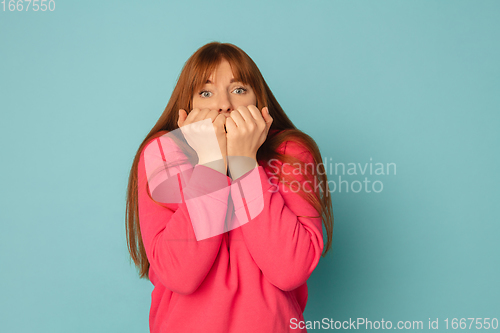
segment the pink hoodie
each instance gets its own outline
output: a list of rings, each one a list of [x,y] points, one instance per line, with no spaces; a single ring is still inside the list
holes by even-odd
[[[302,321],[308,295],[306,281],[317,265],[323,249],[322,220],[318,217],[318,212],[293,190],[299,188],[299,183],[292,183],[292,190],[276,182],[277,170],[294,175],[304,189],[311,190],[302,177],[293,173],[294,164],[283,166],[275,162],[271,166],[265,161],[259,161],[259,167],[234,181],[229,177],[211,168],[201,165],[180,166],[188,177],[188,182],[171,182],[172,193],[179,193],[182,198],[178,203],[156,203],[150,198],[144,156],[147,146],[141,153],[138,169],[139,218],[142,238],[150,266],[149,277],[154,287],[150,312],[150,329],[151,333],[228,332],[242,333],[249,332],[269,333],[294,332],[307,332],[296,327],[295,323]],[[194,203],[201,220],[205,217],[213,225],[224,224],[227,214],[234,228],[226,232],[197,241],[192,221],[194,209],[189,209],[186,197],[188,192],[196,201],[197,194],[204,199]],[[287,141],[278,147],[279,152],[294,156],[308,163],[313,163],[312,155],[302,146],[292,141]],[[175,155],[175,147],[163,147],[166,159]],[[256,175],[262,186],[262,193],[255,193],[255,179],[248,174]],[[246,217],[251,217],[247,223],[237,223]],[[147,144],[159,144],[156,137]],[[263,200],[263,207],[257,207]],[[251,214],[257,210],[258,215]]]

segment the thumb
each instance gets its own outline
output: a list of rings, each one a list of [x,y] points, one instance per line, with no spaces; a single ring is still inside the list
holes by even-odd
[[[180,109],[179,112],[179,116],[177,124],[178,124],[178,127],[182,127],[187,117],[187,113],[184,109]]]
[[[263,108],[261,112],[262,112],[263,119],[265,120],[267,128],[269,129],[272,123],[273,119],[271,116],[270,116],[268,107],[267,106]]]

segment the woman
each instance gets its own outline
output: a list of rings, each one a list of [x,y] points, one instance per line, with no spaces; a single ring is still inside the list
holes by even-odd
[[[148,277],[154,286],[150,315],[150,332],[303,332],[296,323],[302,321],[308,295],[306,281],[317,265],[322,252],[324,256],[331,246],[333,220],[326,176],[318,147],[309,136],[296,129],[279,105],[255,64],[247,54],[233,44],[212,42],[198,49],[185,64],[171,97],[162,115],[139,147],[131,170],[128,189],[126,223],[128,244],[131,257],[140,270],[140,277]],[[196,138],[196,128],[205,130],[207,135],[211,134],[219,148],[216,153],[210,144]],[[155,159],[169,167],[151,171]],[[322,221],[325,227],[327,242],[323,243]],[[196,125],[211,124],[210,128]]]

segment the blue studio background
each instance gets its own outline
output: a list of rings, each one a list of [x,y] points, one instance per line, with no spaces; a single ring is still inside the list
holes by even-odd
[[[333,247],[309,279],[309,300],[304,315],[306,320],[365,318],[372,321],[422,321],[427,332],[429,319],[439,319],[439,331],[446,331],[444,319],[461,318],[500,318],[499,172],[500,84],[500,1],[363,1],[357,0],[269,1],[86,1],[82,2],[55,0],[55,11],[9,11],[8,2],[0,5],[0,136],[2,147],[0,209],[0,332],[147,332],[152,283],[139,279],[134,266],[129,261],[125,236],[125,196],[129,170],[136,150],[165,107],[184,62],[199,47],[210,41],[230,42],[242,48],[254,59],[278,100],[295,125],[315,139],[328,166],[343,162],[347,171],[329,170],[335,219]],[[382,162],[386,175],[374,174]]]

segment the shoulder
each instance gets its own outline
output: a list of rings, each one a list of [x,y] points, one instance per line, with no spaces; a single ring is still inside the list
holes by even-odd
[[[156,133],[146,140],[145,144],[143,146],[142,153],[155,155],[179,150],[179,148],[174,139],[175,131],[170,132],[165,130]]]
[[[309,148],[303,143],[295,137],[292,136],[294,135],[290,135],[285,138],[285,140],[280,143],[276,149],[277,152],[282,154],[289,155],[299,155],[307,153],[311,153]],[[279,134],[283,134],[286,130],[278,130],[274,129],[269,132],[269,136],[270,135],[274,136]]]
[[[306,153],[310,153],[310,151],[305,145],[298,141],[292,139],[288,139],[284,141],[278,146],[277,151],[283,154],[288,155],[298,155]]]
[[[276,175],[282,172],[288,175],[293,175],[297,178],[297,174],[302,172],[306,166],[312,166],[316,165],[313,154],[303,143],[293,139],[286,139],[281,143],[278,146],[275,151],[286,156],[283,158],[273,158],[266,161],[262,160],[259,163],[268,174],[268,176]]]
[[[303,162],[308,163],[314,163],[314,159],[313,152],[303,143],[297,140],[291,138],[284,141],[277,147],[276,151],[287,156],[291,156],[297,158]]]

